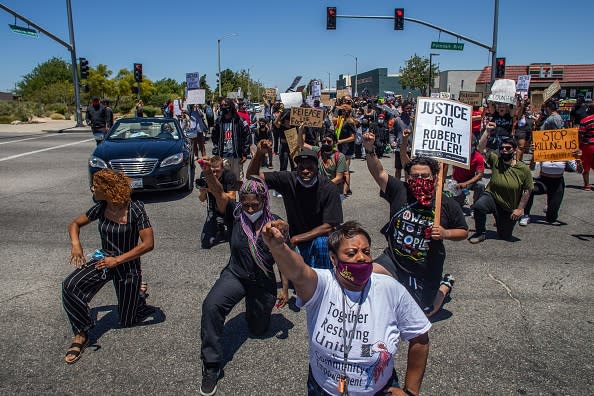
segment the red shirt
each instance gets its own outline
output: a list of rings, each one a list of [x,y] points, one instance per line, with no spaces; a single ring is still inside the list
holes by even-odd
[[[472,132],[475,134],[479,134],[481,129],[481,122],[482,122],[481,118],[480,118],[476,120],[472,120]],[[482,117],[482,113],[481,110],[474,110],[473,109],[472,114],[473,119],[475,116],[480,117]]]
[[[241,111],[237,111],[237,115],[239,116],[247,122],[249,127],[251,125],[250,121],[250,117],[248,113],[246,112]]]
[[[469,170],[462,168],[454,166],[454,168],[452,177],[456,182],[461,183],[465,182],[469,180],[476,175],[477,172],[484,172],[485,165],[484,164],[484,159],[479,151],[475,150],[471,156],[470,166]]]

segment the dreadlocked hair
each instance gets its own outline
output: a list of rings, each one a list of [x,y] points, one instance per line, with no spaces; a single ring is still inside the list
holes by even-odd
[[[263,226],[274,219],[270,209],[268,188],[265,182],[257,176],[251,176],[246,179],[242,185],[239,192],[239,202],[237,203],[233,213],[235,218],[240,222],[242,229],[248,240],[248,245],[251,255],[258,266],[262,271],[268,275],[274,273],[266,267],[261,249],[258,246],[257,242]],[[262,200],[263,205],[262,208],[263,212],[261,217],[257,220],[253,227],[251,222],[242,209],[241,201],[242,197],[249,194],[253,194]]]

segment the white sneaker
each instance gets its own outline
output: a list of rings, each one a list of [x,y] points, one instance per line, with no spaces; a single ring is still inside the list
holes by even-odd
[[[543,209],[543,212],[546,213],[547,213],[548,209],[548,207],[546,204]]]
[[[525,215],[520,218],[519,223],[520,226],[526,226],[530,223],[530,219],[529,215]]]

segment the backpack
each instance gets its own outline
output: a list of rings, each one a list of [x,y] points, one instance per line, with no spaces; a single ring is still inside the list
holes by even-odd
[[[341,151],[336,150],[334,153],[334,160],[336,167],[338,164],[338,160],[341,153],[339,152]],[[318,159],[321,159],[322,153],[321,149],[319,152],[318,150]]]

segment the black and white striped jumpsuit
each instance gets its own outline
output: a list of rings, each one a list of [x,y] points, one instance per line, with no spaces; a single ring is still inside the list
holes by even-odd
[[[62,301],[74,333],[87,332],[94,325],[90,316],[89,302],[95,295],[107,282],[112,281],[116,292],[121,326],[129,326],[135,323],[137,319],[144,316],[143,311],[146,307],[145,301],[140,297],[139,292],[141,280],[141,272],[140,259],[136,258],[105,271],[96,269],[94,265],[84,266],[75,270],[64,281],[62,287]],[[89,209],[86,215],[90,221],[98,220],[98,228],[101,238],[102,250],[109,256],[117,256],[127,252],[134,248],[138,244],[140,230],[150,228],[151,224],[141,201],[132,201],[129,205],[126,224],[115,223],[105,217],[106,202],[102,201]]]

